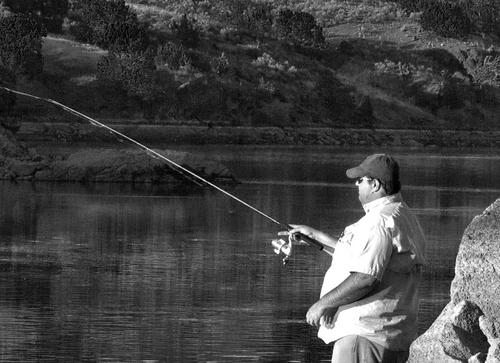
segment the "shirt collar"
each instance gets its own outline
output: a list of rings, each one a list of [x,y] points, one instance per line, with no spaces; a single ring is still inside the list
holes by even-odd
[[[363,205],[363,210],[364,208],[366,214],[373,210],[382,208],[384,206],[388,204],[398,202],[402,202],[402,198],[401,193],[398,192],[398,193],[382,197],[372,201]]]

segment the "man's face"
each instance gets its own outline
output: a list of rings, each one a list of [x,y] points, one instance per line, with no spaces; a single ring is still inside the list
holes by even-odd
[[[365,177],[361,177],[356,180],[356,184],[358,188],[358,197],[360,201],[363,205],[371,201],[372,191],[372,181],[374,180],[368,177],[364,176]]]

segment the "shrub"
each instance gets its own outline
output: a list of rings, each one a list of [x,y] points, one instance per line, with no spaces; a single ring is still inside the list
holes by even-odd
[[[213,11],[216,18],[225,26],[258,38],[262,38],[267,36],[271,33],[274,19],[272,3],[267,2],[260,2],[244,0],[222,0],[216,1],[217,5]]]
[[[12,12],[30,14],[39,19],[48,31],[58,33],[62,31],[62,26],[64,19],[68,12],[69,5],[67,0],[3,0],[3,4],[9,8]]]
[[[227,57],[223,51],[219,57],[217,57],[213,58],[211,63],[212,69],[215,73],[219,75],[227,73],[229,69],[229,61]]]
[[[475,84],[482,86],[487,85],[495,87],[500,87],[500,56],[486,56],[483,61],[478,63],[473,69],[469,70]]]
[[[208,73],[212,71],[212,65],[211,63],[212,59],[210,55],[204,51],[189,49],[187,52],[187,56],[189,60],[188,66],[191,66],[196,69],[204,73]]]
[[[197,119],[204,120],[217,118],[217,115],[223,114],[226,108],[226,99],[227,95],[221,83],[212,75],[200,77],[186,83],[184,87],[179,87],[176,94],[178,101],[178,116],[189,119]]]
[[[276,61],[269,53],[264,53],[251,63],[255,66],[267,68],[272,70],[286,72],[294,73],[298,70],[293,66],[289,66],[288,60],[283,63]]]
[[[75,3],[71,15],[73,22],[70,28],[70,32],[78,40],[95,44],[103,48],[112,50],[117,52],[128,51],[144,51],[149,44],[148,30],[146,24],[140,23],[136,15],[125,4],[124,0],[88,0]]]
[[[297,44],[317,46],[323,44],[325,39],[324,38],[323,32],[321,27],[317,25],[316,21],[313,16],[307,13],[285,9],[284,10],[280,10],[275,22],[275,26],[277,34],[280,39],[287,39]]]
[[[120,53],[110,52],[107,56],[102,58],[98,65],[98,71],[97,73],[98,79],[114,82],[119,84],[132,96],[138,96],[145,99],[150,99],[154,98],[152,87],[153,74],[156,68],[153,59],[148,52],[138,53]]]
[[[171,29],[174,35],[184,46],[189,47],[196,47],[198,43],[200,38],[200,34],[198,29],[197,29],[193,20],[187,18],[186,14],[184,14],[179,22],[173,21],[171,25]]]
[[[185,66],[191,63],[191,61],[185,49],[182,45],[172,42],[168,42],[157,47],[156,55],[154,59],[155,63],[158,68],[169,68],[173,70],[177,70],[181,67]]]
[[[45,28],[36,21],[32,16],[23,14],[16,14],[4,18],[0,18],[0,65],[6,68],[16,74],[23,74],[32,77],[42,72],[43,66],[43,61],[41,52],[42,44],[42,37],[46,35]]]
[[[470,20],[468,18],[464,13],[461,7],[456,3],[436,1],[437,2],[428,3],[423,12],[420,20],[421,24],[424,29],[434,31],[440,35],[447,37],[463,36],[469,33],[471,28]]]
[[[500,3],[496,0],[464,0],[463,5],[462,4],[465,13],[477,31],[485,33],[493,33],[500,37]]]

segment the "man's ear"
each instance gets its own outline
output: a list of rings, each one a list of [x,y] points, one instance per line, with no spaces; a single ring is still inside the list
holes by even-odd
[[[373,183],[374,192],[377,192],[381,190],[382,186],[381,182],[377,179],[373,179],[373,180],[374,185]]]

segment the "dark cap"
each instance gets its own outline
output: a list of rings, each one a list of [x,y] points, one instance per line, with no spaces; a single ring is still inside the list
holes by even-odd
[[[374,154],[369,156],[358,166],[347,170],[346,173],[347,177],[354,179],[365,176],[380,180],[381,181],[386,183],[399,184],[399,166],[396,160],[388,154]]]

